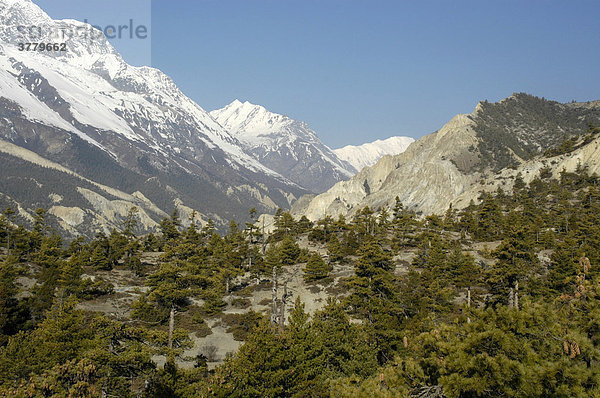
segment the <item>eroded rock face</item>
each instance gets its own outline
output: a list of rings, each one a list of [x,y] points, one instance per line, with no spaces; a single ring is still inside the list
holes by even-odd
[[[466,115],[458,115],[439,131],[424,137],[410,145],[404,153],[396,156],[386,156],[375,165],[364,169],[349,181],[338,183],[332,189],[316,197],[303,208],[297,206],[292,208],[293,213],[298,215],[303,214],[313,221],[327,214],[335,216],[340,214],[349,215],[366,206],[377,209],[383,206],[393,206],[396,196],[411,209],[428,213],[444,211],[450,201],[465,190],[478,176],[461,173],[455,164],[472,162],[474,155],[470,148],[477,146],[477,138],[473,127],[475,122]]]
[[[597,124],[600,120],[600,105],[596,102],[581,104],[561,104],[523,94],[515,94],[497,104],[480,103],[473,113],[457,115],[437,132],[426,136],[411,144],[403,154],[383,158],[375,165],[364,169],[349,181],[340,182],[326,192],[309,200],[298,201],[292,208],[292,213],[298,217],[305,214],[312,221],[328,215],[336,216],[340,214],[351,216],[366,206],[376,210],[386,206],[393,207],[396,195],[408,209],[425,214],[444,213],[450,205],[467,205],[472,198],[476,200],[486,181],[492,181],[495,175],[503,170],[515,171],[529,163],[526,159],[560,143],[564,138],[584,133],[589,122]],[[570,155],[551,167],[558,173],[563,165],[568,169],[579,161],[594,164],[595,150],[582,148],[582,153]],[[534,169],[543,167],[528,165]]]
[[[463,208],[469,205],[471,200],[477,203],[481,192],[494,192],[501,188],[504,191],[511,191],[514,185],[516,177],[520,176],[525,183],[529,183],[537,177],[539,177],[543,169],[550,171],[552,178],[559,178],[562,171],[571,172],[575,172],[580,168],[586,168],[588,173],[600,175],[600,136],[591,142],[569,153],[552,157],[543,157],[524,162],[519,166],[515,168],[506,168],[495,174],[487,177],[458,196],[452,202],[453,208]]]

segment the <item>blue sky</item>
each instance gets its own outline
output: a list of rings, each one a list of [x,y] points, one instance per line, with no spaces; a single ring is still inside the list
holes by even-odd
[[[456,114],[471,112],[479,100],[497,101],[515,92],[525,92],[560,101],[600,99],[600,23],[600,1],[444,1],[280,0],[154,0],[151,4],[146,0],[114,1],[36,0],[52,17],[97,20],[101,23],[120,23],[132,18],[151,27],[151,40],[118,40],[114,42],[127,60],[134,64],[151,63],[172,77],[182,90],[208,111],[223,106],[236,98],[263,105],[269,109],[308,122],[326,144],[335,147],[399,135],[418,137],[436,130]]]

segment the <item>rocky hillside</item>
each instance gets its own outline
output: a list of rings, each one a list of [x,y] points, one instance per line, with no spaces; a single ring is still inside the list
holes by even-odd
[[[313,130],[304,122],[293,120],[287,116],[271,112],[261,106],[235,100],[224,108],[210,112],[211,116],[236,138],[240,141],[245,150],[261,163],[308,190],[317,193],[325,191],[339,181],[346,180],[356,173],[355,168],[347,162],[340,159],[332,150],[322,143]]]
[[[330,190],[311,199],[306,198],[297,202],[291,210],[297,215],[305,215],[312,220],[321,218],[326,215],[351,215],[366,206],[376,209],[393,205],[396,195],[411,210],[428,214],[445,212],[452,202],[464,203],[477,198],[481,180],[490,179],[502,170],[525,167],[527,160],[543,153],[566,139],[583,134],[587,129],[589,123],[598,124],[600,120],[600,102],[562,104],[525,94],[515,94],[498,103],[480,102],[473,113],[457,115],[437,132],[426,136],[411,144],[405,152],[396,156],[386,156],[375,165],[364,169],[349,181],[338,183]],[[572,160],[551,164],[557,173],[559,165],[573,167],[576,162]],[[594,156],[582,156],[588,161],[595,162]],[[586,153],[593,153],[593,149],[581,150]]]

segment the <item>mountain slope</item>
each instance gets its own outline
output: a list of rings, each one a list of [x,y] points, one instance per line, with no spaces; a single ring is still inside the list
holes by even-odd
[[[445,212],[452,202],[467,192],[476,192],[479,182],[492,177],[502,170],[508,168],[517,168],[531,157],[559,144],[566,137],[576,136],[585,132],[589,123],[600,124],[600,102],[562,104],[524,94],[516,94],[498,103],[479,103],[473,113],[456,116],[438,131],[426,136],[411,144],[404,153],[393,157],[386,156],[373,166],[364,169],[348,181],[338,183],[328,191],[309,200],[305,199],[299,200],[292,208],[293,213],[314,219],[337,214],[351,215],[367,205],[375,209],[393,205],[396,195],[409,209],[427,214]]]
[[[286,116],[270,112],[262,106],[236,100],[223,108],[209,112],[214,119],[239,140],[247,152],[252,154],[258,161],[303,187],[314,192],[321,192],[331,187],[337,182],[350,178],[356,171],[351,165],[339,159],[333,151],[323,144],[306,123],[294,120]]]
[[[365,167],[374,165],[379,159],[386,155],[396,155],[404,152],[411,143],[415,141],[412,137],[396,136],[383,140],[377,140],[373,142],[367,143],[357,146],[350,145],[334,150],[334,153],[341,159],[351,164],[356,170],[360,171]]]
[[[79,35],[78,27],[88,34],[94,28],[74,20],[54,21],[29,0],[0,0],[0,139],[31,151],[84,177],[127,193],[138,191],[169,214],[178,202],[180,208],[191,207],[200,212],[203,218],[211,217],[221,224],[232,218],[243,218],[251,206],[269,213],[279,207],[285,207],[306,191],[246,154],[240,143],[199,106],[181,92],[170,78],[158,70],[147,67],[132,67],[125,62],[99,31],[93,40]],[[56,42],[51,33],[66,31],[66,51],[18,51],[18,44],[24,42]],[[34,195],[21,205],[27,209],[51,205],[46,198]],[[39,26],[43,36],[20,30],[17,26]],[[80,206],[87,209],[93,208],[88,198],[81,196]],[[5,181],[12,176],[3,171],[0,178]]]
[[[507,167],[493,175],[489,175],[453,200],[451,205],[455,208],[463,208],[468,206],[472,201],[477,203],[481,192],[495,193],[500,189],[505,192],[510,192],[519,176],[527,185],[540,176],[559,178],[562,172],[573,172],[585,168],[590,175],[600,175],[600,129],[596,129],[591,133],[577,139],[579,143],[564,153],[555,155],[545,154],[524,162],[516,167]]]

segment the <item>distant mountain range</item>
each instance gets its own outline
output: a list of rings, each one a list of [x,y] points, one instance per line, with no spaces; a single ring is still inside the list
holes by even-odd
[[[351,215],[366,204],[376,209],[392,204],[397,195],[409,208],[424,214],[444,212],[450,205],[459,206],[478,196],[479,189],[495,186],[515,170],[535,174],[545,162],[539,155],[569,137],[582,135],[589,123],[600,124],[600,102],[562,104],[518,93],[498,103],[481,102],[472,114],[457,116],[438,131],[413,142],[409,137],[396,137],[359,146],[349,146],[331,151],[307,124],[247,102],[237,101],[209,113],[181,92],[170,78],[155,68],[129,66],[102,35],[93,40],[73,34],[82,28],[89,32],[90,26],[74,20],[54,20],[30,0],[0,0],[0,209],[13,206],[22,222],[31,222],[36,208],[48,208],[51,224],[65,236],[104,234],[119,226],[132,205],[139,208],[140,233],[157,229],[160,220],[177,208],[185,224],[195,211],[195,220],[202,224],[210,218],[223,229],[230,220],[247,221],[249,209],[254,207],[261,213],[273,213],[279,208],[292,208],[294,214],[316,219],[328,214]],[[548,163],[555,174],[559,167],[574,168],[577,160],[596,168],[594,141]],[[19,42],[54,42],[50,34],[58,31],[73,32],[65,38],[66,50],[19,51]],[[41,37],[34,32],[17,28],[34,25],[40,28]]]
[[[149,230],[157,221],[176,207],[183,213],[183,220],[194,208],[201,220],[213,219],[222,226],[231,219],[244,217],[252,206],[265,213],[289,206],[297,197],[309,191],[262,164],[245,151],[241,143],[199,106],[181,92],[169,77],[154,68],[129,66],[103,36],[93,40],[75,35],[66,38],[67,51],[18,51],[18,42],[52,42],[50,37],[29,37],[30,31],[17,30],[17,26],[38,26],[43,34],[59,31],[76,32],[78,27],[90,27],[74,20],[54,21],[30,0],[0,0],[0,147],[3,159],[0,181],[0,207],[17,206],[22,219],[27,219],[36,207],[46,207],[64,231],[72,233],[94,233],[116,227],[131,205],[138,206]]]
[[[382,156],[402,153],[414,139],[409,137],[392,137],[385,140],[379,140],[358,146],[347,146],[343,148],[332,150],[321,142],[316,133],[304,122],[291,119],[287,116],[271,112],[262,106],[236,100],[221,109],[211,111],[210,115],[224,128],[239,140],[244,150],[266,166],[312,192],[319,193],[331,188],[335,183],[349,179],[364,167],[374,165]]]
[[[170,78],[155,68],[129,66],[99,31],[96,39],[72,33],[92,29],[89,25],[73,20],[54,20],[30,0],[0,0],[0,158],[3,166],[0,175],[0,207],[16,207],[22,220],[30,220],[37,206],[48,209],[55,227],[69,235],[103,233],[117,227],[131,206],[139,207],[143,230],[152,230],[163,217],[177,207],[185,222],[193,210],[201,223],[210,218],[224,227],[230,219],[244,220],[252,206],[261,212],[273,213],[278,207],[289,208],[298,197],[309,192],[320,193],[355,174],[357,170],[324,145],[306,123],[273,113],[261,106],[235,101],[224,108],[209,113],[183,94]],[[51,34],[59,31],[72,32],[65,38],[66,50],[19,51],[19,43],[53,41]],[[22,30],[18,26],[37,26],[39,31]]]
[[[383,140],[377,140],[373,142],[364,144],[357,146],[349,145],[339,149],[334,150],[334,153],[341,159],[349,163],[358,171],[362,170],[365,167],[374,165],[380,159],[386,155],[396,155],[405,151],[411,143],[415,141],[412,137],[396,136]]]

